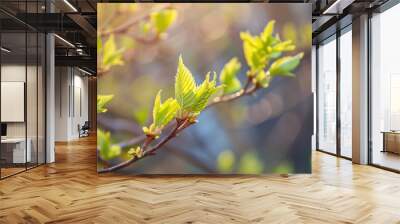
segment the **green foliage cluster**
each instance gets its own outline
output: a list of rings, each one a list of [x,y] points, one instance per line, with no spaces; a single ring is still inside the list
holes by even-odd
[[[115,36],[112,32],[106,40],[105,39],[104,45],[100,35],[97,39],[97,49],[99,57],[99,69],[101,72],[105,72],[109,71],[111,67],[125,64],[124,63],[124,53],[128,50],[134,48],[137,40],[133,37],[123,34],[118,36],[119,46],[116,44]],[[172,25],[176,21],[178,13],[176,9],[171,8],[167,8],[151,13],[148,20],[143,20],[140,24],[140,28],[145,35],[151,31],[155,34],[155,39],[166,36],[166,32]],[[134,7],[128,10],[134,12],[138,9]]]
[[[101,70],[107,71],[108,70],[113,66],[119,65],[123,65],[124,64],[123,57],[123,53],[124,53],[126,49],[122,47],[123,48],[117,48],[116,41],[115,43],[114,35],[110,35],[110,36],[106,41],[104,44],[104,48],[103,49],[103,44],[101,38],[98,38],[97,43],[97,50],[99,55],[102,55],[99,67],[100,66]]]
[[[153,123],[148,127],[143,127],[143,130],[146,135],[158,137],[161,133],[163,127],[169,123],[173,118],[182,119],[188,118],[193,122],[203,109],[205,109],[210,98],[220,88],[216,83],[216,74],[210,80],[210,73],[207,74],[205,80],[199,85],[197,85],[191,72],[185,65],[181,56],[179,58],[177,72],[175,78],[175,98],[169,98],[163,103],[161,103],[161,90],[156,96],[153,109]]]
[[[169,28],[175,21],[177,17],[177,11],[178,10],[170,8],[172,9],[167,9],[156,12],[151,13],[150,18],[149,27],[154,27],[156,33],[160,35],[166,32]]]
[[[220,78],[219,79],[222,85],[224,85],[223,93],[225,94],[229,94],[237,91],[241,89],[242,87],[241,83],[237,76],[241,68],[241,64],[236,57],[234,57],[227,63],[225,65],[222,70],[220,74]]]
[[[179,57],[174,87],[175,87],[175,96],[167,98],[163,103],[161,97],[161,89],[155,97],[152,115],[152,122],[149,126],[143,127],[143,132],[152,139],[158,138],[162,133],[164,127],[176,118],[177,121],[188,120],[191,122],[195,122],[200,113],[207,107],[212,99],[219,94],[218,98],[244,95],[252,83],[253,90],[260,88],[267,88],[272,78],[279,76],[293,76],[293,72],[298,66],[303,56],[303,52],[293,56],[282,56],[283,53],[295,50],[295,46],[291,40],[281,41],[278,35],[274,35],[274,29],[275,21],[270,21],[259,35],[252,35],[248,32],[243,32],[239,35],[243,41],[243,48],[244,54],[249,70],[246,72],[248,80],[244,88],[238,76],[242,66],[238,59],[235,57],[231,59],[225,64],[218,77],[219,83],[217,83],[217,76],[215,72],[208,72],[201,83],[197,84],[192,73],[185,65],[181,56]],[[250,152],[242,155],[239,162],[238,171],[241,173],[261,173],[264,169],[263,165],[259,160],[256,154]],[[150,16],[150,21],[159,33],[165,32],[167,28],[171,25],[176,18],[176,11],[164,11]],[[100,155],[104,160],[108,160],[117,157],[120,149],[110,144],[110,138],[109,133],[104,133],[100,131],[99,137],[99,143]],[[232,170],[235,162],[235,157],[232,152],[226,151],[221,154],[218,158],[218,169],[223,172],[228,172]],[[102,113],[107,111],[106,104],[111,101],[112,95],[98,96],[98,113]],[[134,158],[139,158],[145,155],[140,146],[129,150],[129,154]],[[118,64],[120,59],[118,55],[110,55],[107,60]],[[108,48],[116,49],[111,43]]]
[[[175,116],[180,107],[179,106],[178,102],[174,99],[172,98],[168,98],[163,104],[161,101],[161,90],[160,90],[157,95],[154,102],[153,111],[152,116],[153,114],[153,123],[148,127],[143,127],[143,130],[146,135],[159,136],[161,133],[162,128],[170,122]]]
[[[253,83],[263,87],[267,87],[274,76],[282,75],[283,76],[290,76],[292,71],[296,68],[303,56],[303,52],[297,55],[280,58],[284,52],[289,52],[295,50],[295,46],[291,40],[282,41],[278,34],[274,35],[275,20],[271,20],[259,35],[252,36],[249,32],[242,32],[240,35],[243,42],[243,49],[245,58],[250,69],[247,73],[248,77],[252,78]],[[269,70],[265,70],[272,60],[275,60],[269,68]]]
[[[118,157],[121,153],[121,147],[117,145],[113,145],[111,142],[111,137],[109,132],[104,132],[100,130],[97,130],[97,144],[98,142],[97,148],[99,149],[99,153],[100,157],[104,160],[109,160]]]
[[[113,99],[114,95],[98,95],[97,98],[97,113],[103,113],[107,112],[106,104],[107,104]]]

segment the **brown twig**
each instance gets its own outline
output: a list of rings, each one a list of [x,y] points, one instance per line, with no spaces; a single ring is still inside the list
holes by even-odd
[[[246,95],[250,95],[254,93],[256,90],[260,88],[261,87],[257,84],[251,85],[252,79],[250,78],[249,77],[243,89],[235,93],[214,98],[214,100],[210,102],[207,106],[207,108],[219,103],[225,102],[232,101]]]
[[[144,154],[140,157],[133,157],[130,159],[111,167],[105,168],[101,170],[97,171],[100,173],[105,173],[114,171],[125,167],[130,165],[130,164],[148,156],[154,155],[157,150],[159,149],[178,134],[180,132],[191,125],[193,123],[189,121],[188,117],[187,119],[182,120],[178,120],[176,121],[176,125],[172,131],[158,143],[150,149],[149,150],[145,150],[154,139],[154,137],[150,137],[148,136],[142,147],[143,153]]]
[[[134,40],[139,43],[144,44],[150,45],[153,44],[157,43],[161,38],[159,34],[155,34],[153,37],[149,38],[137,37],[133,37]]]
[[[118,34],[126,32],[128,30],[139,23],[144,20],[149,19],[150,16],[152,12],[155,12],[160,11],[164,9],[170,8],[172,6],[169,4],[163,4],[158,7],[147,13],[137,17],[132,20],[129,21],[114,29],[109,30],[105,31],[99,33],[101,37],[108,36],[112,34]]]

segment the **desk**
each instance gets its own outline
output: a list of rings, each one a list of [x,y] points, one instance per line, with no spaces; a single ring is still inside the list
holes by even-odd
[[[398,154],[400,154],[400,132],[398,131],[385,131],[387,132],[382,132],[383,134],[383,152],[390,152]]]
[[[25,138],[6,138],[1,140],[2,149],[1,147],[2,152],[1,153],[2,159],[6,160],[6,163],[12,163],[17,164],[22,163],[31,162],[31,145],[32,143],[30,138],[28,138],[26,142],[28,143],[26,149],[26,153],[25,150]]]

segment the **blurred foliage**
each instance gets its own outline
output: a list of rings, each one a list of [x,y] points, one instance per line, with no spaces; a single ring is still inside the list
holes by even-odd
[[[160,11],[151,13],[150,18],[150,22],[151,24],[154,28],[157,33],[158,34],[162,34],[167,31],[167,30],[175,21],[177,17],[177,10],[173,9],[166,9]]]
[[[146,123],[149,117],[149,110],[148,108],[143,106],[134,111],[133,116],[133,117],[138,124],[142,126],[144,126]]]
[[[120,27],[115,27],[107,31],[105,37],[102,37],[104,31],[100,31],[100,34],[97,39],[97,44],[99,67],[99,71],[104,73],[109,71],[111,67],[124,64],[124,55],[127,50],[133,50],[136,46],[138,42],[147,42],[146,38],[143,39],[129,34],[130,30],[135,27],[137,22],[142,34],[148,34],[150,37],[150,31],[154,32],[155,36],[154,40],[158,40],[160,36],[164,38],[167,31],[176,20],[178,14],[176,9],[170,8],[162,9],[149,13],[148,17],[144,17],[139,21],[134,20],[132,21],[127,21],[126,26],[130,22],[132,26],[122,32],[116,31]],[[107,21],[106,24],[112,24],[113,20],[118,21],[120,15],[118,13],[123,14],[129,14],[131,18],[135,18],[135,14],[141,15],[141,12],[136,4],[111,4],[113,9],[117,8],[117,15],[112,14],[107,18],[100,18],[100,21]],[[106,8],[104,8],[106,4],[100,4],[99,10],[99,14],[105,15]],[[116,44],[116,40],[118,40],[118,45]],[[102,30],[103,28],[98,29]]]
[[[117,49],[117,48],[113,34],[106,41],[103,48],[102,40],[99,37],[98,42],[98,55],[102,55],[100,65],[101,70],[107,71],[108,70],[113,66],[119,65],[123,65],[124,63],[123,59],[122,59],[125,48],[121,48]]]
[[[239,162],[239,168],[238,172],[242,174],[259,174],[263,172],[264,168],[262,161],[261,161],[256,153],[249,151],[251,152],[247,152],[242,155]]]
[[[285,39],[290,40],[296,45],[299,47],[307,47],[311,44],[312,38],[312,26],[311,24],[307,24],[299,27],[300,28],[296,28],[293,23],[285,23],[283,27],[282,34],[282,35]]]
[[[251,152],[246,152],[242,155],[239,158],[239,166],[237,171],[242,174],[260,174],[262,173],[264,169],[264,165],[255,152],[249,151]],[[223,173],[232,173],[235,169],[235,163],[236,157],[234,153],[230,150],[226,150],[221,152],[218,156],[217,161],[217,165],[218,171],[222,172]]]
[[[114,95],[98,95],[97,98],[97,113],[103,113],[107,112],[107,108],[105,107],[106,105],[107,104],[113,99]]]
[[[97,148],[99,149],[99,153],[100,157],[104,160],[108,160],[113,159],[117,157],[121,154],[121,147],[117,145],[113,145],[111,142],[111,137],[109,132],[103,132],[102,130],[98,129],[97,132],[97,144],[98,142]]]
[[[135,40],[131,37],[127,35],[124,35],[119,38],[120,40],[121,46],[122,44],[122,49],[134,49],[136,45],[136,44]]]
[[[235,161],[235,157],[234,153],[230,150],[225,150],[218,155],[217,162],[217,166],[219,171],[223,173],[231,173],[233,170]]]
[[[279,174],[289,174],[294,172],[294,169],[292,165],[288,162],[284,162],[280,164],[273,169],[273,172]]]
[[[225,94],[229,94],[237,91],[241,89],[242,86],[240,81],[237,77],[241,67],[241,64],[236,57],[230,60],[223,68],[220,74],[220,82],[224,87],[223,93]]]

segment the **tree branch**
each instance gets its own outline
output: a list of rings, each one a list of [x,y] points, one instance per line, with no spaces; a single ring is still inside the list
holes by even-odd
[[[207,108],[220,103],[225,102],[232,101],[246,95],[250,95],[260,88],[259,84],[251,85],[252,80],[253,79],[249,77],[246,82],[245,87],[241,90],[235,93],[214,98],[214,100],[210,102],[207,106]]]
[[[182,120],[176,120],[176,124],[174,128],[170,133],[154,146],[151,149],[147,150],[147,147],[155,140],[154,136],[147,136],[145,140],[142,145],[143,155],[140,157],[134,157],[130,159],[116,165],[98,171],[98,173],[105,173],[114,171],[125,167],[141,159],[154,154],[159,149],[168,142],[175,137],[182,131],[194,123],[189,121],[189,118]],[[247,82],[242,90],[232,94],[219,97],[215,98],[207,107],[207,108],[213,105],[224,102],[232,101],[246,95],[250,95],[260,88],[260,86],[256,84],[257,85],[251,85],[251,78],[248,78]],[[125,144],[123,145],[126,147],[129,145]],[[138,142],[132,141],[133,144]]]
[[[160,11],[164,9],[170,8],[172,6],[169,4],[162,4],[151,11],[147,13],[137,17],[132,20],[129,21],[114,29],[109,30],[105,31],[99,33],[101,37],[108,36],[112,34],[120,34],[125,32],[134,26],[140,23],[140,22],[149,18],[152,12],[155,12]]]
[[[176,125],[174,128],[167,136],[154,146],[151,149],[147,150],[146,149],[149,145],[154,139],[154,137],[150,137],[148,136],[142,146],[143,154],[141,157],[134,157],[130,159],[111,167],[105,168],[101,170],[98,171],[98,173],[105,173],[114,171],[125,167],[130,165],[130,164],[148,156],[154,155],[157,150],[159,149],[178,134],[180,132],[191,125],[194,122],[190,122],[188,118],[187,119],[181,120],[177,120]]]

